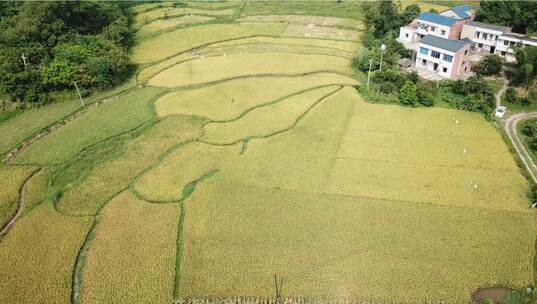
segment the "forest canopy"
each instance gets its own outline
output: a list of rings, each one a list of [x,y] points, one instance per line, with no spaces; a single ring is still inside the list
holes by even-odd
[[[129,48],[133,42],[133,36],[129,24],[128,3],[122,2],[0,2],[0,93],[9,95],[12,100],[25,102],[44,103],[51,100],[53,95],[73,89],[74,81],[85,92],[107,88],[123,80],[129,74]]]

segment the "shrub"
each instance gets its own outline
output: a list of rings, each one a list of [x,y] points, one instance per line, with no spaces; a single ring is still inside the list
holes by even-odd
[[[535,88],[530,89],[528,93],[527,98],[528,99],[530,103],[537,103],[537,88],[533,87]]]
[[[417,93],[418,101],[421,104],[425,106],[433,106],[435,102],[434,98],[432,94],[424,90],[418,89]]]
[[[479,75],[499,75],[502,69],[502,62],[501,58],[497,55],[493,54],[495,55],[487,55],[480,60],[473,68],[474,71]]]
[[[505,98],[508,102],[513,104],[518,103],[518,98],[516,90],[513,88],[510,87],[505,91],[504,96]]]
[[[401,88],[399,92],[399,98],[400,102],[406,105],[417,106],[418,102],[417,88],[416,84],[412,83],[411,81],[407,81]]]

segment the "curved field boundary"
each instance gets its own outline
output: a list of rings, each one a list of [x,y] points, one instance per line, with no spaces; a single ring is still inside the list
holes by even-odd
[[[222,47],[222,48],[226,47],[243,46],[263,44],[269,45],[282,46],[288,46],[292,47],[293,46],[306,47],[314,49],[319,49],[332,50],[343,53],[347,53],[349,57],[334,55],[332,56],[344,57],[342,58],[352,59],[354,55],[353,53],[348,51],[333,47],[323,46],[317,46],[305,44],[296,44],[271,42],[247,42],[245,43],[239,43],[231,45],[223,46]],[[207,48],[211,48],[214,51],[216,51],[216,46],[211,46]],[[292,52],[290,53],[295,53],[302,54],[301,52]],[[253,52],[251,53],[255,53],[257,52]]]
[[[217,84],[234,80],[253,78],[291,78],[300,77],[317,74],[324,73],[330,73],[348,77],[352,79],[351,75],[343,73],[339,71],[327,70],[321,70],[317,71],[314,71],[297,74],[293,74],[277,73],[273,74],[269,73],[261,74],[254,74],[237,76],[218,80],[213,81],[205,83],[173,87],[172,86],[168,92],[173,92],[187,90],[202,88],[212,86]]]
[[[212,45],[229,42],[254,38],[273,38],[277,39],[283,37],[271,35],[250,35],[237,38],[226,39],[212,42],[196,46],[186,50],[171,55],[159,60],[142,64],[142,68],[137,74],[137,81],[145,84],[151,78],[172,66],[185,62],[185,60],[175,62],[151,73],[147,76],[147,80],[141,80],[139,76],[143,71],[178,56],[194,52],[210,46]],[[305,42],[309,39],[323,40],[330,41],[335,41],[330,39],[322,38],[315,38],[293,37],[286,37],[292,39],[303,39]],[[353,42],[351,41],[337,41],[338,42]]]
[[[120,96],[125,95],[137,89],[137,86],[133,86],[135,87],[128,88],[117,93],[109,96],[104,97],[90,104],[85,107],[80,108],[47,126],[43,128],[29,137],[24,140],[18,145],[9,152],[6,155],[3,160],[3,164],[9,164],[24,150],[34,143],[46,136],[53,131],[62,126],[70,122],[86,112],[91,110],[100,105],[114,100]]]
[[[266,135],[258,136],[252,136],[235,141],[231,143],[227,143],[223,144],[209,142],[202,140],[198,140],[201,142],[212,145],[219,146],[228,146],[237,144],[245,141],[246,140],[257,139],[261,139],[271,137],[280,134],[284,133],[291,130],[305,117],[306,117],[309,112],[324,100],[329,97],[337,93],[342,90],[345,86],[341,85],[340,87],[333,91],[325,95],[318,100],[303,113],[299,115],[293,124],[286,128],[270,133]]]
[[[136,29],[136,40],[141,41],[148,38],[162,34],[168,32],[195,25],[202,25],[212,23],[212,22],[217,23],[222,23],[222,20],[217,20],[219,19],[211,16],[206,16],[198,14],[194,15],[186,15],[181,15],[175,16],[171,18],[161,19],[154,20],[148,23],[143,25]],[[181,23],[181,22],[173,25],[145,33],[145,34],[141,33],[142,29],[147,26],[153,25],[153,23],[165,20],[166,21],[170,21],[176,19],[180,19],[186,17],[191,17],[189,16],[203,17],[209,19],[201,19],[197,21],[189,21]],[[220,22],[214,22],[218,21]]]
[[[0,232],[0,242],[4,236],[8,233],[11,228],[22,214],[23,214],[25,201],[26,189],[29,182],[32,178],[34,176],[40,171],[43,169],[39,168],[37,169],[36,169],[28,176],[19,190],[19,202],[18,207],[16,212],[8,223],[6,223]]]
[[[82,282],[82,272],[85,262],[86,257],[92,241],[95,235],[95,230],[100,220],[100,214],[103,208],[114,198],[124,191],[125,191],[129,188],[124,188],[111,197],[103,204],[99,208],[97,212],[94,216],[94,219],[85,239],[80,248],[75,259],[72,277],[71,288],[71,304],[78,304],[79,302],[80,290]]]

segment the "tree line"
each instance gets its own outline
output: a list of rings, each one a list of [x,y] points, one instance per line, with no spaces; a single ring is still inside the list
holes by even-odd
[[[64,1],[60,2],[0,2],[0,93],[6,94],[14,101],[33,103],[46,103],[72,90],[75,80],[84,94],[109,87],[124,80],[129,75],[129,49],[133,43],[133,33],[130,27],[131,18],[128,8],[131,4],[127,2],[109,2]]]

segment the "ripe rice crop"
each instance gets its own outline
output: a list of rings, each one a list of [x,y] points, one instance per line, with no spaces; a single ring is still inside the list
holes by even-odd
[[[61,197],[58,207],[62,210],[71,214],[94,214],[97,210],[106,200],[124,189],[145,169],[158,160],[162,154],[176,146],[199,137],[202,133],[202,122],[190,117],[176,116],[165,119],[135,139],[126,146],[124,154],[120,157],[104,161],[94,168],[82,183],[71,188]]]
[[[307,55],[284,53],[265,53],[262,57],[257,54],[233,54],[226,56],[201,58],[174,66],[158,74],[149,80],[149,85],[169,87],[183,86],[207,83],[238,77],[265,74],[299,74],[320,71],[333,71],[348,74],[352,73],[348,60],[343,58],[323,55]]]
[[[207,48],[212,49],[228,46],[249,45],[260,43],[280,44],[292,46],[296,45],[307,46],[312,46],[326,48],[333,48],[352,53],[356,52],[361,46],[360,44],[352,41],[331,40],[325,39],[303,38],[275,37],[253,37],[236,40],[212,44]]]
[[[239,183],[269,188],[308,192],[324,192],[330,176],[341,141],[346,131],[348,120],[356,101],[352,90],[342,89],[325,99],[311,110],[297,125],[287,132],[265,138],[251,139],[239,162],[231,164],[223,168],[222,172],[226,179]]]
[[[339,89],[339,86],[328,86],[307,91],[284,99],[276,103],[254,109],[239,119],[224,123],[210,123],[205,125],[202,140],[212,143],[219,144],[230,144],[245,139],[267,136],[274,133],[290,128],[303,116],[323,98]]]
[[[180,25],[199,23],[208,21],[213,19],[212,17],[202,16],[186,15],[188,16],[183,16],[175,18],[167,19],[160,19],[152,22],[148,24],[144,25],[136,32],[137,36],[141,36],[151,34],[158,31],[164,30]]]
[[[159,205],[139,201],[132,193],[124,192],[109,202],[101,212],[100,219],[86,257],[82,275],[81,293],[80,297],[81,303],[171,303],[174,283],[176,251],[177,227],[179,220],[179,204]]]
[[[429,205],[347,196],[341,196],[254,186],[248,183],[229,183],[225,174],[219,174],[198,187],[186,203],[185,237],[180,294],[185,298],[248,296],[270,297],[274,294],[273,274],[284,279],[283,294],[290,297],[324,299],[345,299],[368,302],[391,303],[404,301],[410,303],[432,302],[459,303],[469,302],[471,291],[482,285],[506,284],[510,286],[524,286],[532,280],[532,254],[536,226],[534,215],[528,210],[517,212],[507,212],[490,209]]]
[[[102,140],[129,130],[134,128],[151,119],[153,114],[148,105],[151,99],[152,99],[164,90],[157,88],[143,88],[130,93],[92,109],[65,125],[59,128],[25,150],[15,159],[17,163],[28,163],[44,165],[63,162],[73,157],[85,148]]]
[[[332,84],[339,84],[352,85],[357,82],[353,79],[338,74],[324,73],[315,73],[315,74],[297,77],[277,77],[237,79],[207,87],[184,91],[179,91],[167,94],[158,99],[155,104],[158,115],[162,117],[167,115],[182,114],[204,117],[217,121],[236,119],[243,113],[250,108],[274,101],[294,93],[311,88]],[[260,86],[264,90],[259,90]]]
[[[320,38],[338,40],[347,40],[356,41],[360,40],[361,32],[353,30],[340,29],[336,28],[320,26],[308,25],[289,24],[283,32],[282,35],[284,37],[293,37]]]
[[[92,220],[88,217],[70,217],[61,215],[55,211],[52,204],[48,202],[37,207],[28,214],[19,219],[6,236],[0,243],[0,276],[2,280],[0,291],[0,303],[70,303],[72,272],[77,253],[83,242]]]
[[[133,50],[132,59],[134,63],[146,63],[158,61],[169,57],[184,51],[207,44],[227,40],[256,35],[272,35],[277,36],[282,32],[286,25],[283,23],[241,23],[237,24],[214,24],[194,26],[169,32],[140,41]]]
[[[177,201],[181,199],[187,185],[196,181],[211,172],[215,172],[227,163],[238,158],[240,151],[239,145],[229,146],[215,146],[203,143],[196,142],[181,147],[166,157],[159,165],[147,172],[138,179],[134,185],[134,189],[141,194],[145,198],[152,201],[164,202],[169,201]]]
[[[14,216],[17,211],[19,204],[19,192],[24,183],[28,178],[36,169],[36,168],[28,166],[16,166],[8,167],[0,166],[0,229]]]
[[[354,54],[343,51],[333,48],[328,48],[311,46],[299,45],[276,44],[270,43],[258,43],[254,44],[231,45],[226,47],[210,48],[204,49],[201,53],[205,56],[221,56],[225,53],[227,55],[240,53],[255,53],[259,54],[268,53],[288,53],[320,55],[328,55],[342,57],[350,60],[353,58]]]
[[[24,205],[24,209],[25,213],[30,211],[39,204],[47,200],[49,195],[48,181],[51,176],[51,169],[43,168],[33,176],[31,178],[28,182],[26,188]]]
[[[327,191],[330,193],[459,206],[465,206],[511,210],[527,210],[528,202],[525,196],[528,186],[512,157],[497,131],[478,114],[444,109],[413,109],[401,107],[370,104],[364,103],[354,92],[357,105],[349,122],[349,130],[343,140]],[[509,180],[509,187],[503,186]]]

